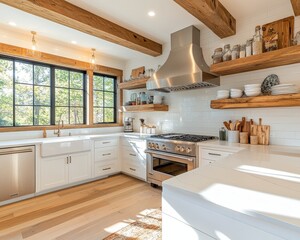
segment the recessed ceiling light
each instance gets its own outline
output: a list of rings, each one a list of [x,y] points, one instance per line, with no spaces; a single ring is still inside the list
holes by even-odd
[[[16,26],[16,23],[11,21],[12,22],[7,23],[12,26]]]
[[[73,44],[77,44],[77,42],[73,40],[73,41],[70,42]]]
[[[148,14],[148,16],[153,17],[157,14],[153,11],[149,11]]]

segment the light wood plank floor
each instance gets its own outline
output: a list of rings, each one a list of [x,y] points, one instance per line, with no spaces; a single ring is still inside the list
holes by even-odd
[[[11,240],[34,239],[45,240],[51,239],[68,240],[95,240],[102,239],[111,233],[120,229],[136,219],[146,209],[161,208],[161,190],[152,188],[146,183],[122,174],[48,194],[5,206],[0,207],[0,239]]]

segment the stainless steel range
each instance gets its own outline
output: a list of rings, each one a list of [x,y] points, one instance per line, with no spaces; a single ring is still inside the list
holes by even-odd
[[[199,166],[198,148],[197,143],[203,141],[211,140],[217,138],[212,136],[208,136],[185,134],[172,133],[170,134],[153,135],[147,139],[147,151],[146,149],[147,157],[147,177],[152,186],[161,186],[162,182],[163,181],[174,176],[184,173],[193,169]]]

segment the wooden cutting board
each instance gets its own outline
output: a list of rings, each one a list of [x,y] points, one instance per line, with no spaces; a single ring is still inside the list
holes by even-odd
[[[132,78],[138,78],[140,74],[144,74],[145,70],[145,67],[143,66],[135,69],[132,69],[132,73],[131,74]]]
[[[294,16],[292,16],[280,20],[265,24],[262,26],[263,34],[263,39],[267,34],[268,36],[268,32],[269,28],[272,28],[278,33],[279,37],[278,41],[279,45],[279,49],[291,46],[291,39],[293,39],[294,35]]]
[[[258,144],[263,145],[269,145],[270,131],[270,126],[268,125],[262,125],[262,119],[259,119],[259,126],[258,124],[257,128]]]

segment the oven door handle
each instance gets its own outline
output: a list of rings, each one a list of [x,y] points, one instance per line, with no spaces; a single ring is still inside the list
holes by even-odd
[[[191,157],[183,156],[175,154],[167,153],[163,153],[159,152],[159,153],[156,151],[149,150],[145,150],[145,153],[147,153],[151,155],[161,156],[166,157],[171,157],[180,159],[185,160],[189,160],[187,161],[193,162],[195,161],[195,157]]]

